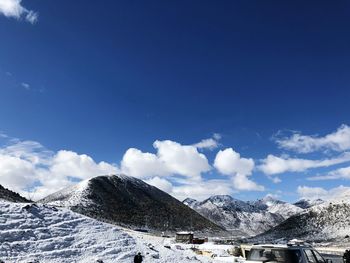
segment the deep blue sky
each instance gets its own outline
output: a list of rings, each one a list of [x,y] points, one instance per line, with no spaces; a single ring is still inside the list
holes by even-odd
[[[89,154],[99,161],[119,162],[127,148],[136,147],[145,151],[153,151],[152,144],[155,139],[169,139],[185,144],[190,144],[211,136],[215,132],[223,135],[221,142],[225,147],[232,147],[246,157],[265,158],[268,153],[281,153],[271,139],[272,134],[285,129],[298,130],[305,134],[328,134],[343,124],[350,124],[349,104],[350,98],[350,5],[348,1],[116,1],[64,1],[23,0],[23,5],[38,12],[40,17],[35,25],[0,16],[0,130],[14,137],[38,141],[51,150],[68,149]],[[21,86],[22,81],[30,85],[29,91]]]

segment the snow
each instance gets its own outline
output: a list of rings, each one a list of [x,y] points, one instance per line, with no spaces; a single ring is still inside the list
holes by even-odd
[[[201,202],[188,198],[182,202],[187,205],[202,215],[228,230],[235,236],[252,236],[266,231],[277,225],[291,216],[299,213],[303,211],[303,209],[294,205],[276,199],[270,196],[265,197],[264,199],[253,201],[247,201],[247,202],[236,199],[228,195],[215,195]]]
[[[90,181],[89,179],[82,181],[75,185],[64,189],[51,195],[46,198],[42,199],[44,200],[46,199],[50,199],[54,200],[59,199],[59,201],[52,201],[51,200],[50,205],[63,207],[70,207],[75,206],[79,204],[84,204],[82,205],[86,206],[90,204],[89,200],[87,200],[83,197],[86,195]]]
[[[99,259],[106,263],[111,262],[125,263],[131,262],[136,252],[141,252],[144,257],[144,262],[165,262],[169,263],[182,262],[197,262],[212,263],[212,259],[197,255],[191,250],[179,250],[174,247],[167,248],[163,245],[170,243],[170,239],[153,236],[125,229],[98,221],[78,214],[66,209],[58,209],[51,206],[31,204],[23,204],[0,201],[0,254],[0,259],[6,262],[29,262],[37,260],[41,263],[46,262],[54,263],[95,262]]]

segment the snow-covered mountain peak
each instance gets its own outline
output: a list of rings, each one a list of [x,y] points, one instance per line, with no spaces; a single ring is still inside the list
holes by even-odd
[[[260,233],[273,227],[280,223],[285,219],[304,210],[293,205],[279,200],[271,196],[267,196],[262,199],[254,201],[244,201],[236,199],[228,195],[215,195],[201,202],[196,201],[192,199],[185,199],[184,203],[201,214],[203,216],[224,227],[233,233],[237,233],[239,235],[252,235]]]
[[[304,198],[294,203],[294,205],[303,209],[306,209],[311,207],[317,205],[324,203],[325,201],[321,199],[314,199],[316,200],[306,199]]]
[[[223,206],[228,205],[237,200],[232,197],[233,196],[227,195],[215,195],[203,201],[203,203],[210,201],[212,203],[218,206]]]
[[[266,195],[265,197],[261,199],[262,202],[268,206],[270,206],[276,204],[282,204],[286,203],[286,202],[279,200],[276,198],[270,195]]]
[[[191,208],[191,206],[196,204],[197,202],[198,204],[198,201],[192,198],[185,198],[187,199],[183,200],[183,203],[186,205],[190,206]]]
[[[141,180],[136,178],[124,175],[108,175],[106,176],[98,176],[50,195],[40,201],[40,202],[61,207],[67,207],[76,212],[98,219],[100,219],[130,228],[143,228],[151,230],[172,231],[177,231],[178,229],[189,230],[201,230],[210,232],[217,231],[226,232],[222,228],[197,213],[173,197],[157,188],[148,184]]]

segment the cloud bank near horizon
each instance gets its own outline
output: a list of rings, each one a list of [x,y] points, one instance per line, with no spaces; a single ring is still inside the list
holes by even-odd
[[[210,138],[204,139],[197,143],[186,145],[170,140],[156,140],[153,144],[154,152],[145,152],[136,148],[130,148],[126,150],[120,163],[97,162],[91,156],[68,150],[50,151],[38,142],[22,140],[10,137],[0,132],[0,139],[6,142],[0,148],[0,184],[34,199],[40,198],[85,179],[100,175],[122,173],[139,178],[167,192],[180,200],[189,197],[202,200],[212,195],[221,194],[231,195],[238,192],[249,191],[269,191],[267,187],[256,182],[256,178],[264,174],[275,183],[279,183],[283,180],[277,176],[287,172],[298,173],[318,168],[330,167],[350,162],[350,152],[339,150],[348,148],[344,146],[336,146],[337,151],[329,157],[321,159],[309,159],[291,157],[285,154],[278,156],[268,154],[265,159],[257,160],[243,156],[231,147],[227,148],[220,144],[221,135],[215,134]],[[326,174],[305,176],[306,181],[334,180],[339,179],[346,180],[350,179],[349,166],[334,169]],[[302,185],[295,191],[301,197],[316,198],[321,195],[330,197],[326,189]],[[320,138],[334,138],[342,134],[342,142],[349,126],[341,125],[337,131]],[[208,151],[212,152],[219,147],[211,164],[207,157]],[[324,144],[318,150],[324,150]],[[334,146],[328,146],[335,150]]]

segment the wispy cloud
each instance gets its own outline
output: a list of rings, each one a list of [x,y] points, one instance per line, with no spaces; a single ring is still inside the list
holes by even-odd
[[[311,200],[320,199],[327,200],[339,197],[344,195],[345,194],[349,195],[350,193],[350,187],[345,187],[347,186],[340,185],[340,186],[327,190],[321,187],[320,187],[298,186],[297,191],[297,192],[301,198],[309,199]]]
[[[295,132],[290,136],[279,138],[281,134],[277,134],[274,138],[279,147],[283,149],[290,150],[300,153],[307,153],[314,152],[320,150],[331,150],[340,152],[350,149],[350,126],[343,124],[335,131],[331,133],[324,136],[312,135],[303,135],[299,132]]]
[[[343,167],[330,172],[324,175],[319,175],[310,177],[307,179],[311,181],[326,180],[332,180],[341,179],[345,179],[349,180],[350,178],[350,167]]]
[[[0,0],[0,14],[10,18],[14,18],[20,20],[24,20],[32,24],[36,23],[38,19],[38,13],[31,10],[29,10],[22,5],[22,0]]]
[[[346,153],[331,159],[314,160],[295,158],[282,157],[278,157],[274,155],[268,155],[267,158],[263,159],[261,164],[258,168],[266,174],[271,175],[280,174],[286,172],[302,172],[314,168],[327,167],[343,163],[350,161],[350,153],[346,151]]]
[[[30,85],[28,83],[22,82],[21,85],[24,89],[29,90],[30,90]]]
[[[195,144],[193,144],[193,146],[199,149],[207,149],[212,150],[219,147],[219,140],[221,139],[221,135],[215,132],[212,138],[204,139],[199,142]]]

